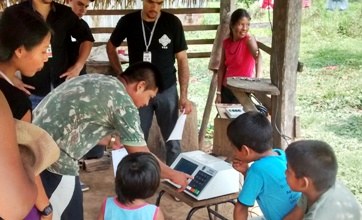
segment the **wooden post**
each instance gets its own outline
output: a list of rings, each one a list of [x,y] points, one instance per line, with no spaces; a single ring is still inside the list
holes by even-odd
[[[278,87],[280,92],[280,96],[272,96],[272,105],[273,110],[272,119],[274,146],[284,149],[287,147],[287,142],[282,139],[286,136],[294,140],[294,121],[296,97],[296,89],[297,71],[299,50],[301,21],[302,1],[279,0],[275,0],[273,15],[273,24],[272,47],[270,67],[271,71],[271,77],[272,83]]]
[[[211,112],[212,104],[213,106],[214,96],[215,92],[217,83],[217,71],[212,70],[213,73],[212,78],[210,84],[208,96],[203,114],[202,122],[200,128],[198,139],[198,144],[200,149],[203,149],[204,145],[204,141],[206,133],[207,127]]]
[[[230,12],[234,10],[236,5],[235,0],[221,0],[220,3],[220,24],[217,31],[211,54],[208,68],[211,70],[213,74],[210,84],[208,96],[203,115],[202,123],[201,124],[199,134],[199,146],[201,150],[203,148],[206,131],[208,122],[210,117],[211,109],[213,104],[215,92],[217,84],[217,71],[219,67],[220,60],[222,48],[222,44],[223,40],[228,32],[229,28],[229,24]]]

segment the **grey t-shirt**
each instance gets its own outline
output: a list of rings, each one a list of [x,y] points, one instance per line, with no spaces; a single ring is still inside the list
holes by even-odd
[[[341,183],[338,181],[331,188],[321,195],[319,199],[308,208],[307,205],[307,197],[303,194],[299,201],[297,205],[305,212],[303,220],[362,220],[362,213],[361,206],[353,194]]]

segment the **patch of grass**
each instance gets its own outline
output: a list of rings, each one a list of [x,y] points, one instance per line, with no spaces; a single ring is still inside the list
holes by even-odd
[[[304,63],[304,72],[298,73],[297,94],[297,113],[301,119],[303,137],[309,139],[317,139],[324,140],[332,146],[336,153],[339,165],[338,178],[344,182],[358,198],[362,202],[362,167],[361,163],[362,143],[362,71],[362,33],[356,30],[362,28],[360,23],[356,23],[356,18],[361,16],[362,10],[361,3],[351,2],[350,7],[344,12],[337,11],[333,12],[324,10],[324,1],[313,1],[312,8],[303,12],[300,60]]]
[[[362,17],[362,5],[360,1],[351,1],[348,9],[342,12],[336,11],[332,12],[325,10],[325,0],[314,0],[310,9],[303,9],[300,51],[299,60],[304,63],[304,72],[298,73],[297,84],[297,99],[296,114],[300,116],[302,129],[302,139],[317,139],[325,141],[333,147],[337,156],[339,167],[338,178],[345,183],[362,203],[362,88],[362,31],[362,22],[358,19]],[[194,59],[189,61],[192,76],[190,86],[190,99],[197,104],[199,124],[202,118],[212,74],[208,70],[208,59]],[[250,10],[253,16],[253,22],[268,22],[268,17],[267,11],[262,11],[254,4]],[[217,112],[213,107],[208,127],[206,138],[212,139],[213,131],[213,120]],[[269,56],[263,53],[263,62],[264,76],[268,78],[269,62]],[[265,35],[262,31],[250,30],[260,35]],[[213,2],[215,8],[220,4]],[[214,22],[213,18],[206,18],[210,21]],[[265,30],[266,37],[270,30]]]

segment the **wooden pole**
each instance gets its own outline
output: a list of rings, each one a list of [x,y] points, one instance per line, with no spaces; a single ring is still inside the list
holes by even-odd
[[[207,127],[211,112],[212,104],[213,106],[214,94],[216,89],[217,75],[217,71],[213,71],[213,73],[209,88],[209,91],[207,100],[203,114],[203,117],[202,122],[200,128],[198,140],[199,148],[202,149],[204,145],[204,141],[206,133]]]
[[[272,105],[273,110],[272,119],[274,146],[284,149],[287,147],[287,139],[294,139],[294,124],[296,97],[296,88],[297,72],[299,49],[300,39],[301,19],[302,1],[279,0],[275,0],[273,12],[273,24],[272,45],[270,69],[271,69],[271,82],[278,87],[280,92],[280,96],[272,96]]]
[[[208,96],[203,115],[203,117],[199,133],[199,147],[201,150],[204,145],[204,141],[207,127],[210,116],[212,106],[214,101],[214,97],[217,83],[217,72],[219,67],[222,48],[222,44],[223,40],[228,32],[229,28],[229,22],[230,12],[234,10],[236,5],[235,0],[221,0],[220,3],[220,24],[217,31],[215,40],[213,46],[209,64],[208,68],[212,71],[213,75],[210,84]]]

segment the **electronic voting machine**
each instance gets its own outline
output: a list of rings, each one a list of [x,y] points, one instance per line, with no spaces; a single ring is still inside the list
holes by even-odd
[[[200,151],[183,152],[178,156],[170,167],[176,170],[181,171],[190,175],[195,179],[189,179],[189,183],[184,192],[194,198],[198,200],[202,200],[220,196],[238,192],[239,190],[239,173],[228,163],[223,160],[213,156]],[[176,185],[171,182],[171,184]]]

